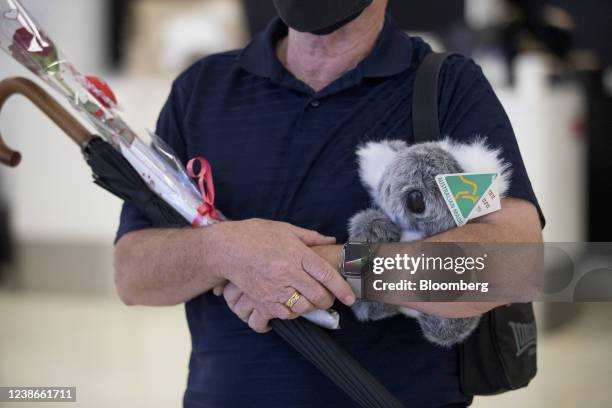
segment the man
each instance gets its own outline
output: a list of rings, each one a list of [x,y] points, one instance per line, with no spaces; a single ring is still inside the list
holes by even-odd
[[[188,385],[184,400],[186,407],[275,407],[352,406],[352,401],[274,333],[267,333],[270,318],[290,319],[316,308],[335,307],[341,313],[342,329],[330,334],[362,362],[397,398],[410,406],[466,406],[471,401],[459,388],[456,350],[437,347],[423,339],[415,322],[400,316],[365,324],[356,322],[348,307],[356,297],[335,269],[342,242],[346,242],[348,218],[369,205],[368,195],[358,179],[355,150],[365,140],[400,139],[412,141],[411,100],[416,67],[431,50],[422,40],[405,36],[385,14],[387,0],[274,0],[281,18],[275,20],[245,49],[204,58],[177,79],[158,122],[158,134],[170,143],[183,162],[200,155],[209,159],[214,170],[218,208],[231,220],[205,229],[153,230],[147,219],[130,205],[124,206],[115,254],[116,284],[120,296],[126,304],[171,305],[185,302],[193,347]],[[541,239],[537,205],[509,121],[478,66],[463,57],[452,57],[444,67],[440,98],[441,132],[459,141],[486,134],[490,145],[503,148],[504,159],[513,165],[513,182],[502,210],[479,222],[431,238],[440,241],[537,241]],[[484,312],[492,305],[423,303],[411,305],[419,310],[443,316],[469,316]]]

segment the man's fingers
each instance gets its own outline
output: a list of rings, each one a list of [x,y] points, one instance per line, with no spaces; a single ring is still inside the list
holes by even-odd
[[[291,311],[299,315],[303,315],[313,311],[317,309],[316,308],[305,296],[301,296],[297,302],[291,307]]]
[[[324,286],[337,298],[343,303],[349,306],[355,302],[356,298],[350,286],[341,275],[340,273],[333,268],[324,260],[313,252],[310,253],[302,259],[302,267],[307,273]]]
[[[288,309],[287,304],[288,301],[296,291],[300,294],[300,299],[305,298],[308,303],[312,304],[314,309],[327,309],[333,304],[334,298],[325,288],[322,284],[316,281],[310,276],[302,270],[297,270],[294,275],[298,278],[292,283],[293,286],[286,287],[279,291],[275,299],[278,304],[280,304]],[[302,313],[295,309],[295,305],[291,310],[298,314]],[[309,305],[301,305],[305,308],[309,307]]]
[[[332,306],[334,301],[334,297],[323,285],[308,274],[309,273],[304,274],[304,270],[300,270],[299,273],[303,274],[299,282],[295,282],[295,288],[308,302],[312,304],[314,308],[322,309],[326,309]],[[291,309],[300,314],[304,313],[294,309],[297,304]]]
[[[237,286],[230,282],[225,287],[223,291],[223,295],[225,299],[227,304],[231,307],[232,306],[238,301],[241,296],[243,292]]]
[[[290,320],[299,317],[299,315],[290,310],[285,304],[277,303],[271,303],[268,308],[270,313],[275,317],[282,320]]]
[[[213,293],[215,296],[219,296],[223,295],[224,290],[226,285],[226,283],[213,287]]]
[[[262,334],[270,331],[271,329],[269,326],[269,318],[261,312],[259,310],[255,309],[248,320],[248,324],[250,328],[257,332]]]
[[[240,319],[246,323],[248,323],[251,316],[255,309],[256,305],[248,295],[244,294],[242,290],[232,283],[230,282],[225,287],[223,293],[225,299],[228,306]]]
[[[335,237],[325,236],[315,231],[306,229],[289,224],[287,224],[289,228],[304,244],[308,246],[327,245],[332,245],[336,243]]]
[[[250,298],[245,294],[243,294],[233,307],[232,310],[238,317],[246,323],[248,323],[249,319],[255,309],[255,305]]]
[[[246,294],[241,291],[237,286],[232,283],[228,283],[223,290],[223,294],[227,304],[231,311],[235,314],[244,322],[248,324],[250,328],[259,333],[265,333],[271,330],[268,323],[271,317],[268,313],[258,309],[256,303]],[[290,319],[298,316],[282,304],[275,304],[276,308],[276,312],[281,319]]]

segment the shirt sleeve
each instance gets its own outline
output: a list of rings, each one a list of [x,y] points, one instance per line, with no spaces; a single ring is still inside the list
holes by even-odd
[[[156,128],[156,134],[168,144],[174,151],[181,162],[185,162],[186,154],[186,146],[181,123],[182,123],[181,102],[183,95],[179,85],[175,83],[172,88],[171,92],[160,114]],[[154,227],[152,223],[140,210],[130,203],[123,203],[119,226],[115,239],[115,243],[125,234],[131,232]]]
[[[529,179],[510,120],[488,81],[479,66],[469,59],[456,55],[449,58],[443,68],[441,76],[439,108],[440,112],[441,134],[459,142],[467,142],[478,136],[486,138],[488,144],[493,148],[500,148],[504,161],[510,164],[512,169],[512,176],[507,196],[526,200],[535,205],[538,212],[542,228],[545,224],[545,219]]]

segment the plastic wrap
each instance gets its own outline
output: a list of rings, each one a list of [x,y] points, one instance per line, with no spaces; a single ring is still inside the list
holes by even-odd
[[[151,144],[145,143],[122,119],[117,99],[108,84],[99,77],[81,74],[70,62],[60,49],[17,0],[1,0],[0,5],[0,47],[21,64],[64,96],[83,118],[93,126],[98,134],[117,149],[139,173],[153,191],[170,204],[173,208],[190,221],[199,220],[199,226],[205,226],[220,220],[207,214],[201,215],[202,194],[196,187],[178,161],[171,149],[155,136],[151,137]]]

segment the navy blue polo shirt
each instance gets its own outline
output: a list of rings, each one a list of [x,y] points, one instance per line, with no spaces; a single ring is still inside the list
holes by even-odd
[[[336,237],[340,243],[347,240],[347,222],[352,215],[370,206],[369,196],[359,180],[355,154],[357,146],[367,140],[398,139],[412,141],[411,101],[415,71],[431,48],[419,38],[406,36],[388,17],[373,52],[356,67],[317,93],[289,73],[276,58],[275,45],[288,31],[277,18],[243,50],[210,56],[195,64],[176,80],[158,123],[157,133],[173,147],[183,163],[198,155],[208,158],[213,168],[218,208],[230,219],[239,220],[255,217],[283,221]],[[185,407],[351,407],[351,400],[273,332],[263,335],[254,333],[228,309],[223,299],[207,293],[186,303],[186,312],[192,339],[188,384],[184,399]],[[464,406],[471,400],[459,390],[457,350],[437,347],[424,339],[415,320],[399,316],[372,323],[357,323],[349,309],[338,304],[343,329],[330,333],[401,400],[411,407]],[[509,120],[480,68],[469,59],[455,55],[444,66],[440,94],[440,114],[442,133],[458,141],[467,141],[477,135],[486,135],[491,146],[502,148],[504,158],[513,165],[513,176],[509,195],[537,204]],[[124,205],[118,235],[153,226],[135,207]]]

